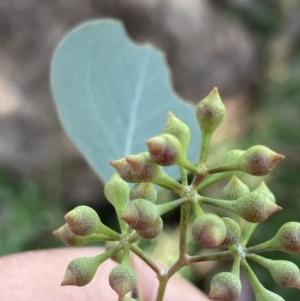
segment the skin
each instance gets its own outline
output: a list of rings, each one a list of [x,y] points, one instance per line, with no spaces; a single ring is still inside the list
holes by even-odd
[[[104,262],[99,268],[94,278],[88,285],[83,287],[69,286],[59,286],[62,280],[67,266],[70,261],[75,258],[93,256],[103,252],[103,249],[95,248],[68,248],[64,249],[60,249],[33,251],[10,255],[0,258],[0,292],[1,300],[7,300],[22,301],[26,300],[35,301],[86,301],[116,301],[118,298],[116,294],[110,287],[108,283],[108,276],[111,270],[116,264],[111,260]],[[180,301],[184,300],[195,301],[208,301],[207,297],[190,283],[176,275],[169,282],[165,296],[164,301]],[[133,264],[136,271],[138,279],[141,279],[138,285],[141,297],[143,301],[155,301],[156,296],[157,282],[156,276],[152,270],[143,262],[135,256],[133,259]]]

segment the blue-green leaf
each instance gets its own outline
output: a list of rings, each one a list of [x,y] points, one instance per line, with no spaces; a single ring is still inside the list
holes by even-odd
[[[196,161],[200,142],[198,126],[196,120],[193,106],[183,102],[178,95],[174,93],[170,81],[170,73],[166,65],[165,59],[162,53],[149,45],[138,45],[130,39],[120,22],[112,20],[103,20],[101,21],[91,21],[83,24],[67,35],[59,45],[53,59],[51,74],[52,89],[60,118],[69,136],[96,172],[104,181],[108,181],[114,169],[109,165],[109,161],[146,150],[145,140],[161,133],[166,121],[168,110],[172,111],[174,115],[190,126],[194,142],[189,151],[189,159]],[[178,169],[168,170],[175,177],[174,171]]]

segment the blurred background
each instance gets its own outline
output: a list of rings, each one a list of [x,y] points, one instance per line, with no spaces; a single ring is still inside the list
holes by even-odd
[[[100,212],[104,224],[113,225],[113,209],[107,205],[103,196],[103,185],[66,136],[58,120],[49,87],[49,68],[53,51],[61,39],[70,29],[84,21],[97,18],[112,17],[123,21],[131,37],[137,41],[151,43],[164,51],[173,74],[173,83],[177,92],[188,101],[196,103],[207,95],[216,85],[227,107],[227,116],[223,126],[218,130],[214,138],[210,162],[218,161],[227,150],[234,148],[245,149],[255,144],[264,144],[287,157],[272,174],[264,179],[277,197],[277,203],[285,209],[269,219],[256,232],[250,243],[257,243],[271,238],[283,223],[291,220],[300,221],[300,60],[300,2],[296,0],[185,0],[89,0],[84,1],[76,0],[0,0],[0,255],[27,250],[64,246],[50,232],[62,225],[64,213],[79,204],[88,204]],[[252,265],[264,285],[288,300],[298,300],[299,293],[296,289],[282,290],[275,285],[268,272],[256,265]],[[203,289],[207,291],[211,276],[221,267],[209,264],[198,272],[197,267],[185,274]],[[270,258],[290,259],[300,266],[300,257],[273,252],[266,255]],[[250,301],[254,300],[246,283],[241,301]],[[219,196],[219,188],[206,192],[213,196]],[[249,183],[252,189],[259,183],[257,178]],[[168,243],[158,243],[161,254]],[[167,224],[172,226],[174,215]]]

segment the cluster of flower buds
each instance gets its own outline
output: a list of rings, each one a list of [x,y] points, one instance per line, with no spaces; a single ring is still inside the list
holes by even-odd
[[[216,88],[196,106],[196,116],[201,132],[201,144],[198,162],[193,163],[186,157],[190,141],[190,128],[170,112],[161,134],[146,140],[147,151],[109,162],[117,171],[105,185],[104,192],[107,199],[115,208],[120,226],[121,234],[103,225],[98,215],[91,207],[79,206],[65,215],[66,224],[53,233],[70,246],[79,246],[92,241],[102,240],[114,244],[105,252],[95,257],[74,259],[68,266],[62,285],[84,285],[90,282],[100,264],[109,258],[118,258],[119,265],[112,270],[109,277],[109,283],[118,295],[120,300],[127,301],[136,300],[125,295],[134,289],[136,284],[136,275],[130,264],[130,251],[134,252],[153,267],[152,261],[142,254],[137,244],[142,239],[154,239],[163,231],[163,221],[161,216],[177,207],[182,206],[181,217],[181,231],[180,260],[190,260],[190,263],[205,260],[233,259],[232,271],[219,273],[212,279],[209,298],[216,301],[237,301],[241,293],[241,283],[239,277],[239,268],[243,267],[256,294],[256,301],[283,300],[281,297],[265,289],[257,279],[247,262],[248,258],[265,266],[279,286],[300,288],[299,268],[291,262],[279,260],[275,261],[253,254],[270,250],[279,250],[294,254],[300,254],[300,223],[292,222],[283,225],[272,239],[256,246],[246,247],[248,240],[259,223],[264,222],[270,215],[282,209],[276,203],[274,196],[263,181],[253,192],[240,179],[245,173],[256,176],[265,176],[285,157],[264,146],[257,145],[245,150],[232,150],[227,153],[222,163],[216,167],[209,168],[206,163],[212,135],[223,121],[226,111]],[[196,217],[191,226],[192,238],[204,248],[224,248],[228,250],[206,255],[186,256],[183,251],[189,222],[189,213],[192,208]],[[222,193],[222,199],[210,198],[199,194],[201,190],[226,178],[230,178]],[[157,192],[154,184],[178,194],[180,199],[163,203],[157,204]],[[228,211],[231,216],[221,217],[214,213],[205,213],[201,204],[210,205]],[[162,168],[176,164],[181,172],[181,183],[171,177]],[[187,173],[193,174],[192,182],[188,182]],[[134,183],[131,189],[127,183]]]

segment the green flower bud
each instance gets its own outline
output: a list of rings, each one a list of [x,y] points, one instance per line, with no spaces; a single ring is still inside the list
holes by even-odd
[[[165,133],[173,135],[179,140],[182,146],[184,153],[186,153],[189,144],[190,138],[190,130],[188,126],[180,120],[174,116],[171,112],[168,112],[168,117],[167,122],[164,129],[163,128],[163,133]]]
[[[112,237],[104,234],[93,234],[95,233],[85,236],[78,236],[76,235],[72,232],[67,224],[66,224],[54,231],[53,230],[53,235],[54,235],[59,238],[68,245],[71,246],[80,246],[88,243],[94,241],[103,241],[112,240]]]
[[[289,261],[283,260],[273,260],[267,259],[263,265],[268,268],[273,278],[277,285],[281,287],[286,288],[294,287],[295,284],[299,276],[300,276],[299,269],[295,264]]]
[[[265,183],[265,182],[262,181],[259,186],[255,189],[255,191],[265,195],[265,197],[274,203],[276,203],[276,200],[274,195],[270,190]]]
[[[271,201],[267,198],[266,198],[264,193],[261,193],[256,191],[252,191],[252,192],[232,202],[228,202],[233,204],[234,209],[233,211],[244,219],[250,222],[254,223],[258,223],[263,221],[267,219],[271,215],[276,212],[281,210],[282,208]]]
[[[223,217],[222,219],[225,224],[226,228],[226,236],[222,243],[221,242],[220,246],[225,247],[229,247],[233,245],[238,243],[241,235],[241,230],[239,225],[232,219],[227,217]]]
[[[115,174],[113,174],[113,175],[109,181],[105,184],[104,189],[104,193],[107,199],[115,208],[119,216],[121,209],[122,211],[124,207],[129,197],[129,193],[130,189],[128,185],[119,175]]]
[[[264,288],[263,288],[258,291],[254,290],[255,298],[256,301],[286,301],[283,298],[276,294]]]
[[[155,203],[157,200],[157,192],[154,186],[149,182],[144,182],[142,183],[138,183],[133,186],[130,191],[130,195],[129,197],[131,201],[138,198],[145,199],[153,203]]]
[[[209,248],[213,248],[219,246],[224,240],[226,236],[226,226],[223,220],[217,215],[208,213],[209,214],[204,214],[199,217],[193,222],[192,229],[192,234],[195,241],[204,247]]]
[[[122,159],[115,160],[110,162],[110,166],[111,164],[118,172],[120,176],[123,180],[127,182],[134,183],[139,182],[135,177],[132,172],[128,163],[125,158],[120,158]]]
[[[236,301],[239,297],[241,295],[242,285],[241,287],[241,282],[238,276],[229,272],[223,272],[214,276],[211,282],[210,288],[209,299],[216,301]]]
[[[280,161],[284,159],[283,155],[277,153],[266,147],[261,145],[256,145],[246,150],[243,155],[239,158],[238,165],[240,170],[252,175],[258,176],[262,176],[268,174]]]
[[[132,228],[137,230],[144,230],[152,225],[156,222],[159,217],[159,211],[157,205],[156,205],[149,201],[144,199],[135,199],[128,204],[124,210],[122,215],[119,217],[123,220]]]
[[[249,193],[251,191],[250,190],[246,184],[245,184],[234,175],[229,182],[224,188],[223,191],[223,195],[224,199],[229,200],[235,200]]]
[[[300,252],[300,223],[296,222],[288,222],[281,226],[276,235],[268,242],[270,246],[271,249],[275,249],[283,251],[287,253],[294,254],[299,254]]]
[[[222,122],[225,116],[226,110],[224,105],[219,95],[217,88],[214,88],[209,95],[204,98],[196,107],[196,116],[200,127],[203,134],[211,135],[218,127]]]
[[[126,294],[134,289],[134,288],[136,284],[136,275],[134,271],[131,267],[124,265],[121,264],[114,268],[111,272],[109,276],[109,283],[112,288],[119,296],[121,298]]]
[[[162,232],[163,226],[163,222],[160,216],[153,224],[148,227],[144,229],[137,229],[136,232],[144,239],[153,239],[157,237]]]
[[[72,232],[67,224],[64,225],[55,231],[53,231],[53,235],[54,235],[59,238],[68,245],[71,246],[79,246],[83,245],[88,242],[89,242],[87,238],[84,236],[78,236],[76,235]]]
[[[240,157],[244,154],[245,151],[236,149],[234,150],[232,150],[226,153],[224,160],[222,161],[222,165],[230,165],[238,161]]]
[[[64,279],[63,280],[61,284],[62,286],[69,285],[79,286],[83,286],[89,283],[93,278],[96,272],[98,267],[101,262],[99,262],[99,256],[94,256],[96,257],[86,257],[78,258],[70,262],[65,273]]]
[[[282,208],[278,206],[271,201],[269,199],[265,198],[265,194],[256,191],[252,191],[252,192],[248,194],[233,201],[228,201],[224,200],[212,199],[203,197],[199,200],[203,203],[215,206],[224,209],[228,210],[238,215],[244,219],[250,222],[254,223],[258,223],[266,220],[269,216],[277,211],[281,210]]]
[[[164,166],[169,166],[177,164],[184,158],[184,155],[180,141],[174,136],[170,134],[162,134],[152,138],[146,141],[146,142],[151,159],[157,164]]]
[[[87,206],[79,206],[68,212],[64,217],[71,231],[75,234],[79,236],[85,236],[97,232],[99,228],[102,224],[98,215],[96,211],[93,209]]]

